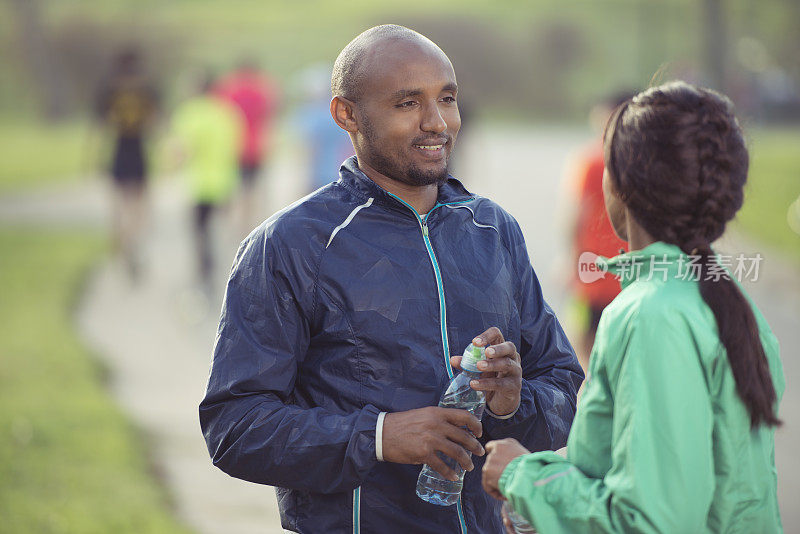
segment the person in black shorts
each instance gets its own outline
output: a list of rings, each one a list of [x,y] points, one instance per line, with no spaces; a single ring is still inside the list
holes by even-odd
[[[121,256],[132,279],[137,280],[140,270],[140,245],[146,210],[145,199],[148,170],[145,146],[145,139],[157,112],[158,104],[157,94],[143,70],[139,53],[133,49],[126,49],[117,54],[113,61],[109,74],[98,89],[95,105],[95,115],[114,138],[114,143],[110,168],[114,192],[112,235],[115,251]]]

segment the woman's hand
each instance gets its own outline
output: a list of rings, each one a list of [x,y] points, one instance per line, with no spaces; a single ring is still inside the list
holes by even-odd
[[[493,497],[499,500],[505,500],[499,490],[498,486],[500,477],[505,468],[511,461],[519,456],[531,453],[517,441],[512,438],[506,438],[506,439],[491,441],[486,446],[487,457],[482,470],[482,484],[485,491]]]

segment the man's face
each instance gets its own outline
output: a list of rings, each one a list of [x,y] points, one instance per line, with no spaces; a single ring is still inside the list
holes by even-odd
[[[456,100],[457,89],[455,75],[451,64],[441,52],[413,42],[395,40],[378,44],[366,59],[363,66],[365,77],[361,93],[356,104],[358,130],[354,142],[360,165],[365,164],[388,178],[414,186],[424,186],[443,182],[447,176],[448,163],[461,123]]]

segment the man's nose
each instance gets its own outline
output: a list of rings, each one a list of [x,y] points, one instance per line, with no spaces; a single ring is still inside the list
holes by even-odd
[[[447,124],[437,102],[437,103],[432,103],[426,106],[420,127],[423,131],[436,133],[438,134],[444,132],[447,128]]]

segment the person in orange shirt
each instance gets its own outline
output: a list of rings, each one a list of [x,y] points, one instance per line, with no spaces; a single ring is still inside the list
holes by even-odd
[[[575,179],[575,192],[578,204],[571,232],[573,265],[577,265],[571,287],[574,296],[587,311],[588,318],[582,326],[581,338],[577,348],[579,359],[584,370],[588,369],[589,356],[602,311],[620,293],[620,285],[614,277],[606,273],[592,277],[581,276],[581,269],[593,263],[595,256],[612,257],[627,249],[627,244],[615,235],[605,210],[602,188],[602,179],[604,167],[602,141],[600,135],[608,119],[617,106],[631,98],[635,92],[619,92],[602,99],[590,112],[590,122],[594,130],[598,132],[597,138],[579,157]]]

